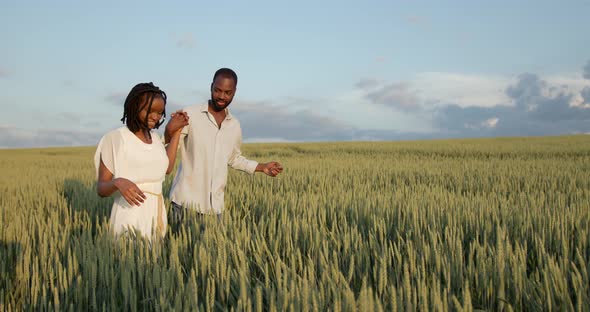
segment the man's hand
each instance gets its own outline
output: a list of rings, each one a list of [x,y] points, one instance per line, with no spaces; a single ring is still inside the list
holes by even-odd
[[[189,120],[188,114],[180,110],[176,112],[171,114],[171,118],[166,127],[170,127],[170,133],[172,136],[177,134],[181,132],[183,128],[189,124],[188,120]]]
[[[187,126],[189,118],[187,113],[182,111],[183,110],[179,110],[171,114],[171,118],[168,122],[165,129],[165,143],[168,143],[173,136],[182,131],[183,127]]]
[[[258,172],[262,172],[271,177],[275,177],[276,176],[283,171],[283,168],[280,163],[272,161],[271,162],[265,163],[259,163],[256,168],[257,173]]]

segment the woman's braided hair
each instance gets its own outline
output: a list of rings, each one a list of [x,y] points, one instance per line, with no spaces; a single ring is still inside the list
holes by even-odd
[[[140,83],[133,87],[126,98],[124,105],[124,113],[121,121],[126,124],[129,130],[134,133],[144,129],[148,129],[148,116],[151,110],[153,100],[157,95],[163,99],[165,106],[167,97],[165,92],[151,82],[147,83]],[[145,120],[139,120],[139,113],[147,104],[147,112]],[[163,118],[155,126],[156,130],[163,122]],[[161,117],[166,117],[165,108]]]

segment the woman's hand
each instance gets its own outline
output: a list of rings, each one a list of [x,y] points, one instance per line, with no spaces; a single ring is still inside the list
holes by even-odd
[[[172,172],[176,159],[176,155],[179,143],[182,130],[185,126],[189,125],[189,117],[187,113],[179,110],[172,114],[171,113],[171,118],[166,127],[165,137],[166,147],[166,152],[169,162],[166,172],[167,175]]]
[[[136,184],[127,179],[123,178],[117,178],[113,180],[113,183],[118,190],[128,203],[133,206],[133,205],[140,206],[144,201],[146,197],[144,193],[138,188]]]
[[[189,118],[187,113],[180,110],[179,110],[174,113],[171,114],[171,118],[166,126],[166,133],[170,135],[170,137],[180,134],[183,128],[189,124]]]

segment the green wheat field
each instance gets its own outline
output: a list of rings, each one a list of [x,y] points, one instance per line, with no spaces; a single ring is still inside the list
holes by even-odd
[[[252,176],[230,169],[223,221],[190,215],[188,224],[177,233],[168,232],[166,241],[151,243],[141,239],[113,239],[107,227],[113,198],[99,198],[95,191],[95,176],[92,158],[95,147],[0,150],[0,311],[41,310],[92,310],[315,311],[470,311],[474,310],[515,311],[588,311],[590,307],[590,135],[559,137],[478,139],[394,142],[244,144],[243,151],[247,157],[261,161],[279,160],[286,170],[274,180],[261,174]],[[173,176],[169,175],[163,191],[167,196]]]

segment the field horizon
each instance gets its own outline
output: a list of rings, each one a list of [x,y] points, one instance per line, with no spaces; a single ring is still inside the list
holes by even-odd
[[[590,136],[590,133],[580,133],[576,134],[551,135],[539,136],[506,136],[484,137],[458,137],[422,139],[392,140],[365,140],[343,141],[296,141],[274,142],[244,142],[242,146],[257,145],[288,144],[336,144],[340,143],[344,144],[365,143],[409,143],[416,142],[465,141],[494,140],[543,139],[541,138],[552,139],[566,139],[572,137],[579,137]],[[96,148],[96,145],[82,145],[78,146],[44,146],[22,147],[4,147],[0,146],[0,150],[26,150],[72,148]]]

